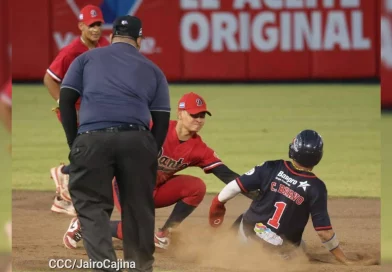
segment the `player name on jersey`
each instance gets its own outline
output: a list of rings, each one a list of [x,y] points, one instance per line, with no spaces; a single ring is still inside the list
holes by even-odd
[[[304,201],[304,197],[303,197],[298,193],[294,191],[288,187],[282,184],[279,185],[279,188],[277,188],[277,182],[272,182],[271,185],[271,191],[280,193],[297,204],[297,205],[301,205]]]

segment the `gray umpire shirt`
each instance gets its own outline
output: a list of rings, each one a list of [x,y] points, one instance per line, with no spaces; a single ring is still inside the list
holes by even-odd
[[[170,111],[170,105],[168,85],[166,78],[163,73],[157,66],[144,56],[132,45],[119,42],[106,47],[93,49],[79,56],[73,61],[64,78],[61,86],[73,89],[81,95],[81,106],[79,112],[79,126],[78,133],[125,124],[133,124],[142,125],[148,128],[151,120],[150,111]]]

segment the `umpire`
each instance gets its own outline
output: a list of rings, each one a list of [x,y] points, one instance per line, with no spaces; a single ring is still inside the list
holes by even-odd
[[[110,46],[91,50],[81,55],[73,61],[62,83],[60,95],[60,112],[69,147],[70,172],[69,191],[83,231],[84,245],[90,259],[94,261],[117,261],[112,242],[109,220],[113,211],[112,180],[116,176],[119,187],[122,210],[124,261],[135,261],[137,268],[131,271],[152,271],[154,247],[155,212],[153,196],[157,170],[157,155],[166,137],[170,115],[170,104],[167,80],[161,70],[139,52],[142,38],[142,23],[136,16],[121,16],[114,21]],[[82,101],[79,113],[79,128],[77,128],[77,118],[75,103],[80,96]],[[153,124],[151,132],[148,128],[152,118]],[[116,271],[114,268],[95,271]]]

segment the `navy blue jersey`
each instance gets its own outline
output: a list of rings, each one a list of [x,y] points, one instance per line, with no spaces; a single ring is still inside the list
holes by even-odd
[[[262,223],[284,239],[296,244],[301,241],[303,232],[310,216],[311,216],[315,230],[327,230],[332,229],[327,209],[327,190],[325,184],[318,178],[313,173],[300,171],[295,169],[291,162],[282,160],[276,161],[268,161],[261,165],[256,167],[240,177],[236,180],[243,193],[254,190],[260,190],[260,196],[252,202],[250,207],[245,213],[243,217],[245,223],[251,226],[257,223]]]
[[[163,73],[157,66],[144,56],[133,46],[126,43],[118,42],[106,47],[92,49],[76,58],[72,63],[64,78],[62,86],[79,92],[81,99],[81,107],[79,113],[79,133],[123,124],[136,124],[149,127],[151,118],[150,111],[170,111],[169,91],[167,80]]]

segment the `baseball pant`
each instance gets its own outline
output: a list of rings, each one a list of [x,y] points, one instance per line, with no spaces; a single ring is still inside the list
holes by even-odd
[[[199,178],[193,176],[187,175],[175,175],[166,182],[160,186],[155,188],[154,193],[154,202],[155,208],[161,208],[170,206],[180,201],[191,206],[196,207],[202,202],[206,193],[206,186],[204,182]],[[115,180],[113,180],[113,192],[114,200],[116,204],[116,208],[122,213],[119,198],[120,198],[119,193],[118,187]],[[122,240],[123,234],[123,227],[120,223],[117,227],[117,237]]]
[[[124,261],[135,261],[137,268],[131,271],[150,272],[154,261],[153,255],[155,250],[154,241],[155,217],[155,210],[153,198],[153,191],[155,186],[157,169],[157,148],[155,140],[150,131],[143,131],[95,132],[79,135],[76,139],[72,147],[69,158],[71,163],[70,172],[69,191],[80,222],[83,233],[83,241],[89,258],[95,261],[103,261],[108,259],[112,262],[117,261],[115,252],[113,248],[110,227],[110,219],[113,209],[112,179],[116,175],[122,210],[121,215],[125,234],[123,238]],[[95,270],[97,271],[116,271],[110,270]]]

